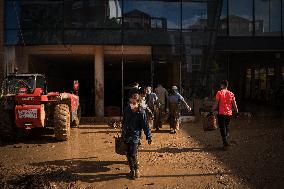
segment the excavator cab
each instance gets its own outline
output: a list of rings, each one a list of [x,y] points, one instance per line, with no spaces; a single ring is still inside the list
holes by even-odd
[[[47,93],[47,84],[45,76],[40,74],[9,74],[4,80],[2,84],[1,91],[1,97],[4,96],[9,96],[21,94],[27,94],[32,93],[35,88],[40,88],[45,92],[43,93]]]

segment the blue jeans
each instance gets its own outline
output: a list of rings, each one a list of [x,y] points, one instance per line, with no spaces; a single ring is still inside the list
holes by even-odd
[[[137,156],[138,147],[138,143],[133,143],[132,141],[128,143],[126,143],[128,147],[127,153],[127,157],[128,156],[134,157]]]
[[[126,143],[128,148],[127,150],[127,154],[126,154],[130,169],[131,170],[135,170],[139,169],[137,154],[138,150],[138,143],[133,143],[132,141],[128,143]]]

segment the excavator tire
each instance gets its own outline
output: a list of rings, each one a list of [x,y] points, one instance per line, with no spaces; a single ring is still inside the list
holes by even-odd
[[[70,135],[70,110],[68,105],[66,104],[57,104],[56,106],[55,104],[54,117],[54,128],[55,138],[60,141],[66,141],[69,139]]]

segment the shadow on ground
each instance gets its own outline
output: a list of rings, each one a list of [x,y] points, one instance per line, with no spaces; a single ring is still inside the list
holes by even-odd
[[[164,147],[166,148],[161,148],[157,150],[154,150],[150,149],[152,150],[144,149],[138,151],[141,152],[150,152],[167,153],[172,153],[174,154],[186,152],[214,152],[223,151],[223,148],[221,147],[213,147],[197,148],[184,148],[168,147]]]
[[[19,136],[14,136],[16,137],[7,141],[2,141],[0,142],[0,146],[5,146],[18,144],[22,143],[23,144],[42,144],[55,143],[59,143],[63,141],[58,141],[54,136],[54,131],[49,129],[45,129],[47,130],[28,131],[27,131],[23,134]],[[74,129],[76,129],[75,127]]]
[[[117,133],[121,133],[121,131],[117,130],[105,130],[103,131],[86,132],[82,132],[79,134],[93,134],[100,133],[104,134]]]
[[[93,183],[98,182],[107,181],[124,178],[128,176],[125,174],[107,174],[106,172],[111,171],[109,166],[116,165],[121,166],[121,164],[125,164],[125,161],[101,161],[97,160],[97,157],[92,157],[88,158],[66,159],[53,161],[49,161],[31,164],[33,167],[33,169],[24,173],[26,174],[19,175],[6,182],[4,188],[16,187],[17,188],[53,188],[55,187],[51,187],[52,183],[56,183],[57,186],[55,188],[80,188],[82,187],[74,187],[78,182]]]
[[[222,144],[219,130],[208,132],[203,132],[201,123],[196,124],[184,127],[186,133],[200,143],[200,146],[204,146],[204,148],[163,148],[157,151],[161,153],[202,152],[209,152],[219,159],[218,160],[222,162],[230,169],[232,174],[244,181],[253,188],[282,188],[284,183],[284,163],[283,159],[284,155],[284,122],[282,117],[263,117],[251,118],[251,120],[242,119],[236,120],[233,119],[231,123],[230,136],[231,145],[228,151],[222,151]]]
[[[22,185],[27,186],[40,187],[47,183],[53,183],[51,182],[62,183],[68,183],[70,184],[75,183],[78,181],[86,183],[93,183],[105,181],[111,181],[119,179],[129,179],[126,173],[107,173],[117,166],[116,170],[119,171],[122,165],[127,165],[126,161],[101,161],[96,158],[98,157],[91,157],[87,158],[66,159],[29,164],[35,167],[42,168],[46,171],[29,174],[26,174],[21,177],[14,179],[9,182],[17,186]],[[232,174],[228,172],[217,172],[215,173],[201,173],[187,174],[183,174],[151,175],[141,176],[144,178],[160,178],[195,177],[206,176],[227,175]]]
[[[95,157],[92,157],[88,158],[65,159],[61,160],[49,161],[37,163],[30,164],[33,166],[40,167],[45,166],[50,167],[53,169],[61,168],[60,169],[64,170],[65,173],[62,175],[69,175],[69,176],[73,181],[77,181],[80,180],[80,181],[89,183],[106,181],[118,179],[127,177],[127,174],[123,174],[119,173],[115,174],[109,174],[105,173],[111,170],[110,166],[117,166],[116,170],[120,170],[121,165],[127,165],[127,161],[101,161],[99,160]],[[62,177],[57,177],[55,181],[57,182],[59,178],[63,179],[60,181],[65,182],[71,180],[67,178],[64,176],[60,176]]]

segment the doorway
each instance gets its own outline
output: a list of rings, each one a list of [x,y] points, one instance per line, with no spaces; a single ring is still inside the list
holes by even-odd
[[[180,56],[173,46],[124,46],[120,48],[107,49],[108,54],[105,54],[105,103],[106,117],[109,113],[109,110],[122,111],[123,107],[127,105],[129,91],[131,88],[134,82],[138,82],[141,87],[144,88],[148,86],[155,88],[157,84],[161,84],[168,89],[173,85],[180,86],[180,62],[179,60]]]
[[[29,72],[33,73],[37,73],[44,74],[46,77],[48,85],[48,92],[72,92],[73,88],[73,81],[78,79],[80,86],[79,91],[80,103],[82,114],[82,116],[90,116],[94,114],[94,99],[95,97],[93,88],[94,84],[94,57],[86,55],[31,55],[29,58]]]
[[[142,87],[151,86],[152,81],[151,74],[151,56],[142,55],[144,56],[138,55],[127,55],[119,56],[109,55],[105,57],[105,103],[106,115],[111,114],[109,111],[114,110],[112,113],[117,114],[118,108],[121,112],[123,105],[124,107],[127,103],[129,90],[134,82],[138,82]]]

